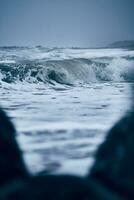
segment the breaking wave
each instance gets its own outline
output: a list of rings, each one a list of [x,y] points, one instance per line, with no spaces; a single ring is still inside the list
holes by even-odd
[[[33,61],[30,61],[26,63],[14,63],[12,62],[0,63],[0,81],[2,82],[13,83],[13,82],[17,83],[18,81],[21,82],[25,81],[29,83],[36,83],[40,82],[53,84],[57,83],[71,85],[82,82],[86,83],[102,81],[107,81],[120,82],[129,81],[127,82],[133,81],[133,79],[130,75],[130,71],[133,69],[134,65],[134,61],[125,59],[126,58],[119,58],[108,60],[101,60],[97,61],[89,59],[84,59],[80,58],[82,59],[59,60],[51,61],[46,61],[42,63]]]
[[[21,48],[13,47],[4,47],[0,49],[0,83],[5,82],[10,84],[13,83],[23,82],[32,83],[38,83],[51,84],[55,85],[56,83],[68,85],[74,85],[80,83],[103,82],[111,81],[112,82],[128,82],[133,81],[133,77],[129,75],[134,66],[134,52],[132,51],[117,50],[103,49],[98,50],[82,49],[59,49],[57,48],[49,49],[41,47],[32,48],[20,47]]]

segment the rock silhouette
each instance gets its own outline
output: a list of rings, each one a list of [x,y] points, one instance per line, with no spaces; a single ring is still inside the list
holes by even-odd
[[[10,120],[2,109],[0,111],[0,200],[129,200],[134,199],[134,111],[128,113],[118,122],[114,126],[107,135],[106,139],[103,144],[101,144],[96,154],[95,162],[88,176],[82,178],[77,176],[65,175],[59,175],[39,174],[34,176],[28,173],[28,172],[23,161],[22,154],[17,143],[15,139],[16,132],[14,127]]]

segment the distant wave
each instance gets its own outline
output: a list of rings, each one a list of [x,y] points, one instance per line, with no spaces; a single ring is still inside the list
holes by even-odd
[[[25,81],[29,83],[37,83],[41,82],[46,83],[53,84],[57,83],[70,85],[74,85],[78,83],[85,83],[107,81],[118,82],[127,81],[129,82],[134,80],[130,75],[130,71],[134,68],[134,59],[123,58],[119,57],[120,58],[113,58],[109,59],[104,57],[103,58],[89,59],[82,58],[66,59],[59,60],[35,61],[28,61],[22,62],[24,61],[14,63],[13,61],[9,62],[0,62],[0,81],[3,82],[12,83],[23,82]]]

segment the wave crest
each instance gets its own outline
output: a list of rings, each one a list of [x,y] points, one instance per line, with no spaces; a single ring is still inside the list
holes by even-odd
[[[132,73],[130,73],[134,66],[134,62],[131,58],[131,60],[125,58],[103,59],[105,58],[97,60],[90,59],[86,59],[80,58],[78,59],[45,61],[41,62],[37,61],[32,61],[13,63],[0,63],[0,80],[7,83],[20,82],[26,81],[29,83],[36,83],[40,82],[53,84],[57,83],[71,85],[78,83],[85,83],[105,81],[119,82],[123,81],[129,81],[127,82],[133,81],[133,78],[129,75]]]

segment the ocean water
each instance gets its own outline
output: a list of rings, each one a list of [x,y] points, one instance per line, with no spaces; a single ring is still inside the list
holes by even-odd
[[[85,175],[90,169],[94,161],[95,152],[98,146],[105,138],[107,132],[114,123],[128,110],[131,99],[130,89],[133,84],[133,80],[131,76],[131,71],[134,67],[134,50],[125,49],[94,49],[48,48],[39,46],[37,47],[0,47],[0,104],[7,112],[17,129],[17,140],[24,154],[24,159],[28,168],[31,173],[39,172],[43,170],[52,173],[67,173]]]

